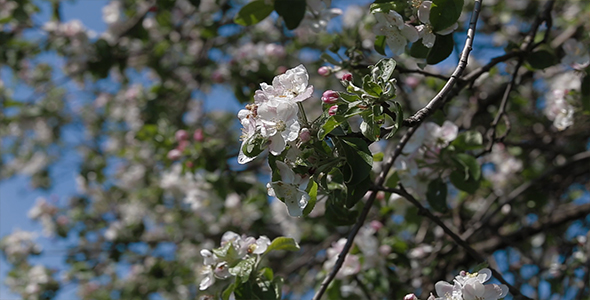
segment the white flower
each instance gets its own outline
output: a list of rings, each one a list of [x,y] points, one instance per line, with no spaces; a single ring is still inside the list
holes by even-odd
[[[310,199],[310,195],[305,190],[309,181],[309,177],[303,177],[298,174],[295,174],[284,162],[277,162],[276,164],[280,174],[281,174],[281,181],[272,182],[267,184],[267,188],[269,196],[273,196],[278,198],[286,204],[290,215],[294,217],[302,216],[303,211]]]
[[[304,34],[305,33],[310,32],[314,33],[318,33],[325,30],[330,20],[335,17],[342,14],[342,10],[337,8],[329,8],[331,0],[307,0],[308,9],[305,14],[304,18],[300,24],[298,30],[302,30]]]
[[[296,67],[288,70],[285,73],[275,77],[271,86],[265,83],[261,83],[261,88],[265,95],[269,99],[275,97],[285,101],[298,102],[303,101],[311,97],[313,90],[313,86],[308,86],[309,76],[303,64]]]
[[[280,101],[273,99],[264,103],[258,107],[258,113],[259,121],[257,126],[262,136],[266,138],[270,141],[269,150],[273,155],[280,155],[286,146],[286,143],[297,139],[299,135],[300,125],[298,121],[298,108],[295,103],[288,101]]]
[[[264,141],[269,141],[268,146],[270,152],[274,155],[278,155],[282,153],[288,142],[294,141],[298,138],[301,127],[298,120],[298,108],[297,103],[308,99],[313,94],[313,86],[308,85],[309,76],[304,66],[300,65],[274,78],[272,86],[262,82],[261,90],[257,90],[254,95],[255,103],[247,105],[245,109],[239,111],[238,115],[243,127],[242,143],[238,157],[238,163],[244,164],[256,158],[247,156],[244,152],[244,147],[265,146]]]
[[[590,55],[587,48],[583,43],[576,40],[572,38],[564,41],[563,48],[565,55],[562,59],[562,63],[571,66],[575,69],[579,70],[584,68],[590,65]]]
[[[462,288],[456,281],[454,285],[452,285],[447,282],[441,281],[440,281],[435,284],[435,288],[436,292],[439,297],[435,298],[437,300],[463,300],[462,295]]]
[[[378,23],[374,26],[373,30],[375,34],[385,36],[387,44],[395,55],[401,55],[404,51],[408,41],[413,42],[417,41],[419,38],[419,33],[416,28],[405,23],[402,16],[393,10],[386,13],[380,12],[373,13]]]
[[[112,1],[107,5],[103,7],[102,11],[103,19],[108,25],[116,23],[120,20],[120,15],[121,3],[118,1]]]
[[[456,139],[458,132],[458,127],[453,123],[447,120],[443,124],[442,126],[438,126],[436,123],[430,122],[426,123],[424,127],[426,132],[424,143],[427,146],[434,149],[440,149],[445,147],[449,145],[449,143]]]
[[[463,271],[457,276],[455,278],[453,286],[447,282],[440,281],[435,284],[435,288],[436,292],[439,297],[435,300],[497,300],[500,298],[505,297],[508,293],[508,287],[505,285],[489,284],[485,285],[484,283],[491,278],[491,271],[485,268],[475,273],[470,273]]]
[[[558,90],[554,90],[546,96],[546,105],[544,111],[545,114],[549,120],[553,120],[553,125],[560,131],[564,130],[569,126],[573,125],[573,117],[574,107],[567,102],[565,98],[565,92],[560,89]]]
[[[423,45],[428,48],[433,48],[436,38],[436,37],[433,31],[433,28],[429,21],[432,2],[430,1],[423,1],[419,7],[417,12],[419,20],[425,25],[420,25],[416,27],[422,40]],[[447,35],[451,33],[459,27],[457,22],[449,27],[442,30],[436,32],[436,34],[443,35]]]

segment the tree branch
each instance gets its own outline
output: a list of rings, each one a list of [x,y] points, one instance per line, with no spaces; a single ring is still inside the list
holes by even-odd
[[[406,199],[419,209],[419,213],[430,219],[436,224],[442,228],[445,233],[449,236],[471,256],[478,261],[488,261],[464,240],[444,224],[441,219],[437,217],[425,207],[402,187],[401,183],[399,189],[389,188],[378,188],[381,190],[387,192],[395,193],[405,198]],[[492,272],[493,276],[508,287],[512,295],[520,297],[524,299],[531,299],[524,295],[516,288],[507,282],[499,272],[492,267],[488,267]]]
[[[419,126],[427,117],[433,113],[435,109],[445,97],[452,89],[455,83],[461,75],[467,64],[468,59],[472,46],[475,34],[475,29],[481,6],[482,0],[476,0],[468,31],[465,45],[461,55],[461,59],[456,69],[441,91],[430,101],[428,105],[416,113],[411,122],[411,127],[402,138],[392,154],[384,165],[382,170],[375,181],[375,186],[382,186],[389,171],[407,143]],[[373,190],[370,194],[362,211],[357,221],[348,236],[347,241],[338,257],[333,269],[323,281],[320,288],[314,296],[312,300],[319,300],[325,292],[332,281],[342,266],[346,256],[352,246],[354,239],[364,222],[368,214],[377,195],[377,191]]]
[[[474,10],[470,22],[466,40],[458,65],[445,85],[441,90],[427,105],[418,111],[412,116],[404,120],[404,125],[412,127],[420,124],[423,120],[434,112],[444,101],[447,94],[449,94],[467,66],[469,55],[472,49],[473,42],[475,35],[475,29],[481,6],[482,0],[476,0],[474,4]]]

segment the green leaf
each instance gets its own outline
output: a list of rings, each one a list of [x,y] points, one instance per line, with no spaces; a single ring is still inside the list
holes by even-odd
[[[267,249],[265,253],[275,250],[297,251],[301,249],[294,239],[285,237],[276,237],[271,243]]]
[[[475,157],[472,156],[467,154],[459,153],[460,154],[456,154],[454,158],[461,164],[461,166],[465,167],[465,169],[468,173],[470,175],[465,178],[472,177],[476,180],[479,180],[481,176],[481,170],[480,166]]]
[[[384,56],[386,55],[385,53],[386,37],[381,35],[378,35],[375,40],[374,47],[375,51],[380,54]]]
[[[346,162],[349,169],[344,169],[342,170],[345,180],[348,184],[353,185],[362,182],[365,178],[369,176],[372,169],[372,156],[365,141],[359,138],[342,138],[336,141],[336,145],[344,156],[346,158]]]
[[[310,195],[310,199],[307,204],[303,211],[303,216],[306,216],[310,214],[315,206],[317,201],[317,194],[318,186],[316,182],[311,180],[307,187],[306,192]]]
[[[446,35],[436,35],[435,43],[432,48],[428,55],[427,59],[427,63],[431,65],[435,65],[444,60],[451,54],[454,48],[454,43],[453,34]]]
[[[526,56],[526,60],[532,68],[537,69],[544,69],[551,66],[556,64],[558,62],[556,56],[546,49],[542,49],[531,53]]]
[[[428,56],[432,48],[428,48],[422,43],[422,39],[419,39],[419,40],[413,43],[410,49],[410,55],[413,57],[422,59],[426,59]]]
[[[456,149],[465,151],[468,150],[473,150],[480,149],[483,144],[483,138],[480,132],[474,131],[467,131],[459,134],[455,140],[451,143]]]
[[[460,16],[463,8],[464,2],[463,0],[433,0],[430,13],[430,22],[433,27],[433,31],[438,31],[443,30],[451,26],[456,23]]]
[[[261,0],[257,0],[249,3],[242,7],[239,11],[234,18],[234,23],[244,26],[248,26],[253,25],[258,23],[270,15],[270,14],[274,9],[273,5],[268,5],[265,1]]]
[[[327,186],[328,190],[342,190],[346,192],[346,185],[344,181],[344,177],[341,171],[337,168],[333,168],[328,174],[327,179]]]
[[[465,173],[461,171],[456,170],[451,173],[449,177],[452,184],[457,188],[470,194],[474,194],[477,190],[478,189],[480,184],[480,180],[475,180],[471,175],[467,180],[465,177]]]
[[[408,5],[407,1],[402,1],[396,0],[398,1],[384,0],[377,0],[372,4],[370,5],[370,9],[371,13],[387,13],[391,10],[395,11],[401,14],[403,14],[405,9]]]
[[[334,65],[340,65],[340,62],[338,61],[334,58],[328,54],[326,53],[322,53],[320,56],[320,58],[326,62],[327,62]]]
[[[346,199],[345,204],[347,208],[351,208],[355,206],[364,196],[369,190],[373,183],[369,175],[361,182],[355,185],[348,185],[348,191]]]
[[[388,58],[386,59],[382,59],[375,65],[380,69],[381,73],[381,78],[380,78],[383,83],[389,82],[393,75],[396,66],[396,62],[394,59]]]
[[[373,161],[375,162],[379,162],[383,161],[384,155],[384,153],[383,152],[379,152],[373,155]]]
[[[391,131],[384,136],[384,139],[388,139],[394,136],[402,126],[403,122],[403,109],[399,103],[398,102],[394,102],[396,117],[395,123],[392,128]]]
[[[235,282],[231,284],[223,291],[222,295],[222,300],[229,300],[231,296],[234,292],[235,288],[239,285],[237,284],[239,283]]]
[[[446,200],[447,196],[447,186],[441,178],[437,178],[429,183],[426,195],[427,200],[430,205],[435,211],[442,212],[446,212],[448,208],[447,209],[447,204]]]
[[[381,95],[382,91],[381,87],[376,83],[373,81],[370,75],[367,75],[363,77],[363,90],[368,94],[372,96],[378,97]]]
[[[241,283],[247,282],[256,264],[256,257],[249,257],[251,258],[244,259],[240,261],[234,266],[228,269],[230,274],[240,278]]]
[[[590,113],[590,67],[586,68],[586,75],[583,77],[581,85],[581,97],[583,110],[587,113]]]
[[[346,121],[346,118],[342,116],[338,115],[333,115],[335,116],[330,116],[326,121],[320,128],[318,132],[318,137],[321,141],[322,140],[331,132],[337,127],[341,125],[342,123]]]
[[[303,19],[305,14],[306,8],[306,0],[275,0],[274,8],[276,11],[283,19],[287,28],[290,30],[297,28]]]
[[[232,242],[228,242],[225,246],[218,248],[212,249],[212,252],[218,257],[223,260],[227,261],[230,265],[235,262],[238,258],[238,254],[235,248],[234,246],[233,248]]]
[[[326,203],[326,211],[325,216],[328,221],[332,224],[336,226],[344,226],[351,225],[355,223],[358,217],[358,211],[354,210],[349,210],[343,207],[343,203],[339,203],[334,199],[329,199]]]

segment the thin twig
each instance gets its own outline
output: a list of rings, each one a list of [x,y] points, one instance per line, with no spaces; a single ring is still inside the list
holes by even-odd
[[[323,281],[319,289],[314,296],[312,300],[319,300],[325,292],[332,281],[342,266],[346,256],[352,246],[355,237],[362,226],[366,218],[377,195],[377,191],[372,191],[369,196],[359,217],[348,236],[347,241],[339,255],[337,260],[333,268],[328,275]],[[401,139],[399,143],[394,150],[393,154],[389,157],[387,161],[383,166],[382,170],[375,180],[376,186],[382,186],[385,181],[386,177],[397,158],[401,154],[403,149],[413,134],[417,130],[418,126],[416,126],[409,129]]]
[[[587,298],[590,293],[585,293],[585,291],[589,284],[590,278],[590,231],[586,236],[587,240],[582,250],[586,252],[586,271],[583,278],[582,282],[582,286],[579,288],[576,300],[580,300],[584,299],[585,295]]]
[[[474,9],[471,18],[465,44],[461,54],[461,58],[455,70],[445,85],[433,99],[424,107],[418,111],[412,116],[404,120],[404,126],[417,126],[427,117],[433,113],[444,101],[446,95],[450,93],[456,83],[459,79],[466,67],[468,62],[468,58],[471,51],[475,34],[476,25],[480,10],[482,0],[476,0],[474,4]]]
[[[442,228],[445,233],[455,241],[455,243],[462,247],[470,256],[479,261],[488,261],[483,256],[474,249],[464,240],[449,228],[441,219],[437,217],[425,207],[402,187],[401,183],[399,189],[389,188],[380,188],[380,190],[387,192],[395,193],[406,199],[419,209],[419,213],[425,216]],[[522,294],[519,290],[507,282],[499,272],[492,267],[488,267],[492,272],[493,276],[508,287],[512,295],[521,297],[525,299],[530,299]]]
[[[411,121],[412,126],[401,139],[394,151],[383,166],[382,170],[375,181],[375,186],[382,186],[389,171],[407,143],[419,126],[427,117],[433,113],[438,105],[452,89],[455,83],[465,69],[472,46],[475,34],[475,29],[480,10],[482,0],[476,0],[468,31],[464,48],[461,54],[461,59],[451,77],[439,93],[430,101],[428,105],[416,113]],[[312,300],[319,300],[325,292],[332,281],[342,266],[346,256],[352,246],[355,237],[365,220],[377,195],[377,191],[372,191],[369,196],[361,213],[357,221],[349,234],[347,241],[338,257],[333,269],[323,281],[320,288],[314,296]]]
[[[371,294],[366,285],[362,282],[359,277],[355,275],[353,278],[357,283],[362,291],[365,297],[365,299],[370,300],[372,299]]]
[[[449,80],[449,77],[443,75],[437,74],[423,70],[417,69],[407,69],[401,66],[396,66],[396,70],[401,74],[408,74],[415,73],[423,75],[428,77],[432,77],[440,79],[447,81]]]
[[[505,116],[507,105],[508,99],[511,92],[516,83],[516,80],[518,76],[518,73],[524,61],[525,60],[521,57],[518,62],[513,72],[512,77],[504,92],[498,111],[488,130],[488,144],[484,152],[481,153],[477,156],[481,156],[488,153],[492,151],[493,146],[496,141],[500,141],[507,136],[507,132],[500,138],[496,137],[497,126],[501,117]]]
[[[473,223],[465,233],[463,233],[462,238],[467,240],[475,233],[481,229],[501,210],[503,206],[511,203],[530,188],[541,182],[546,178],[553,174],[562,170],[570,169],[572,166],[590,158],[590,151],[585,151],[575,155],[566,163],[556,168],[547,171],[535,179],[527,182],[521,185],[515,189],[505,197],[500,198],[496,198],[496,200],[490,203],[498,203],[497,207],[480,221]]]

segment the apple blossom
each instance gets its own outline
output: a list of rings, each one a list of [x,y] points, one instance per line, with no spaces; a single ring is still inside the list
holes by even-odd
[[[420,5],[418,9],[418,17],[420,21],[425,24],[416,27],[422,40],[423,45],[428,48],[433,48],[436,38],[432,26],[430,23],[430,12],[432,4],[432,1],[423,1]],[[442,30],[436,32],[436,34],[443,35],[447,35],[451,33],[458,28],[458,24],[456,23],[449,27]]]
[[[267,188],[269,196],[276,197],[285,203],[290,215],[294,217],[302,216],[303,211],[310,199],[310,195],[305,190],[309,181],[309,177],[304,177],[293,172],[285,163],[278,161],[276,164],[282,180],[273,182],[267,184]]]
[[[375,12],[374,15],[378,22],[373,29],[373,32],[378,35],[382,35],[386,37],[386,42],[392,51],[394,55],[400,55],[403,53],[408,42],[416,42],[419,38],[419,33],[415,27],[405,23],[401,15],[394,11],[387,12]]]
[[[329,76],[331,74],[331,70],[330,68],[326,66],[323,66],[319,68],[318,71],[317,71],[320,76],[325,77]]]
[[[572,38],[564,41],[563,48],[565,55],[562,59],[562,63],[571,66],[575,69],[581,70],[590,65],[590,54],[587,47],[583,43]]]
[[[351,73],[346,73],[342,75],[341,80],[347,82],[348,82],[352,81],[353,77]]]
[[[331,117],[332,116],[336,115],[338,109],[338,105],[333,105],[333,106],[329,108],[328,113]]]
[[[328,90],[324,92],[321,98],[322,101],[327,104],[333,104],[337,102],[339,98],[339,96],[338,92],[332,90]]]

